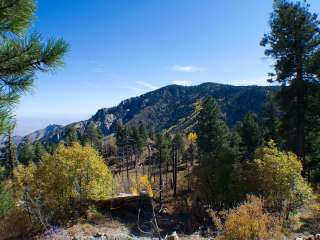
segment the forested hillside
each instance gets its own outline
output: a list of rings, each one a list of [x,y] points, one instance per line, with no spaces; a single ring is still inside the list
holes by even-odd
[[[69,46],[62,40],[43,41],[38,34],[29,35],[30,26],[34,19],[36,1],[32,0],[0,0],[0,135],[4,140],[0,148],[0,240],[28,239],[37,240],[57,239],[70,240],[133,239],[163,239],[170,240],[189,239],[242,240],[311,240],[320,239],[320,37],[320,20],[310,9],[310,5],[305,1],[274,0],[272,13],[269,20],[269,31],[263,36],[260,44],[265,50],[265,55],[273,60],[273,72],[269,74],[269,82],[278,86],[235,86],[211,83],[185,87],[176,85],[170,85],[134,98],[123,101],[116,107],[98,110],[90,119],[64,126],[52,125],[22,138],[21,143],[16,147],[14,133],[15,125],[13,113],[19,98],[31,89],[36,72],[47,72],[55,69],[63,63],[62,58]],[[194,72],[190,66],[183,66],[184,72]]]
[[[187,87],[187,86],[170,85],[137,97],[132,98],[125,100],[115,107],[100,109],[90,119],[76,123],[73,123],[65,127],[55,125],[49,126],[45,129],[37,131],[27,136],[33,141],[38,140],[42,142],[51,142],[56,143],[65,138],[67,128],[74,127],[79,134],[83,134],[89,125],[93,124],[101,130],[104,136],[114,133],[118,122],[136,127],[143,125],[148,128],[152,128],[156,131],[160,131],[165,130],[186,132],[195,127],[195,114],[196,108],[205,97],[209,96],[213,96],[217,101],[229,126],[233,127],[236,123],[242,119],[247,112],[254,112],[260,118],[262,115],[264,105],[267,100],[269,95],[276,92],[279,87],[243,86],[235,86],[213,83],[205,83],[200,85]]]

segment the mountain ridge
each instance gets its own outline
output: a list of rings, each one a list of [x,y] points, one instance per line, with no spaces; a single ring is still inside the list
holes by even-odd
[[[162,130],[166,129],[177,130],[186,129],[194,124],[190,118],[194,110],[196,103],[207,96],[212,96],[217,100],[229,126],[233,126],[237,121],[241,120],[246,112],[254,112],[259,116],[261,116],[263,105],[269,93],[277,90],[279,86],[258,86],[254,85],[246,86],[237,86],[208,82],[193,86],[169,85],[143,94],[139,96],[126,99],[122,101],[116,106],[98,109],[96,113],[86,120],[71,123],[64,126],[53,124],[27,135],[33,141],[38,140],[42,142],[58,142],[64,138],[66,127],[73,127],[79,131],[83,131],[88,124],[93,123],[103,132],[104,136],[107,136],[114,132],[117,122],[120,121],[125,124],[132,125],[142,124],[148,126],[154,126],[156,130]],[[187,126],[181,127],[184,123]]]

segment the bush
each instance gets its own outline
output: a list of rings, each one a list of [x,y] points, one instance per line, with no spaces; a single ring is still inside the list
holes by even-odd
[[[153,197],[153,192],[151,184],[148,178],[148,176],[144,175],[139,178],[137,184],[135,181],[132,185],[130,189],[131,193],[134,194],[138,195],[139,194],[142,192],[145,192],[149,197]]]
[[[238,207],[232,210],[227,214],[225,222],[222,227],[222,234],[216,239],[221,240],[253,240],[282,239],[281,226],[281,222],[279,218],[272,215],[264,211],[264,204],[262,199],[254,196],[249,196],[247,201]]]
[[[46,154],[39,165],[30,165],[26,167],[18,166],[14,172],[13,185],[14,190],[18,189],[17,193],[17,197],[24,200],[29,210],[36,214],[37,219],[44,223],[48,220],[57,220],[62,219],[81,205],[92,199],[96,200],[108,198],[111,194],[112,188],[111,183],[112,179],[112,175],[108,168],[105,164],[103,160],[93,148],[89,146],[83,146],[77,143],[69,147],[60,144],[56,150],[52,155]]]
[[[96,224],[103,223],[106,219],[106,218],[102,213],[98,211],[96,207],[94,205],[90,205],[87,210],[86,213],[86,217],[87,221],[89,221],[91,223]]]
[[[11,195],[5,188],[1,183],[0,186],[0,219],[2,219],[7,215],[9,211],[15,207],[14,199],[13,199]]]
[[[24,209],[18,208],[13,208],[0,222],[0,239],[28,239],[30,238],[26,238],[32,233],[37,230],[37,226],[32,223],[28,214]]]
[[[274,142],[270,141],[267,146],[258,148],[255,153],[255,166],[257,174],[257,182],[258,190],[264,197],[268,206],[278,211],[284,210],[287,211],[287,215],[291,212],[302,206],[305,202],[311,198],[312,194],[311,188],[305,181],[301,175],[302,170],[302,166],[301,162],[296,155],[290,152],[284,152],[277,149]]]

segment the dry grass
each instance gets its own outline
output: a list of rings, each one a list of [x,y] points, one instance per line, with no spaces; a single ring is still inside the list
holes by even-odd
[[[0,240],[5,239],[22,239],[21,236],[25,237],[32,233],[32,232],[36,230],[36,226],[30,221],[30,218],[26,211],[23,210],[19,208],[14,208],[16,209],[11,210],[9,214],[4,219],[0,221]]]
[[[253,196],[249,196],[247,201],[238,207],[234,209],[230,210],[222,227],[222,234],[216,239],[223,240],[254,240],[258,239],[262,240],[273,239],[282,239],[283,235],[281,231],[281,222],[282,222],[279,218],[272,215],[264,211],[264,207],[263,200],[257,197]]]
[[[316,194],[315,194],[312,200],[301,212],[297,217],[296,222],[296,223],[293,230],[296,232],[303,233],[311,233],[313,234],[320,233],[320,194],[318,193]]]
[[[80,223],[76,224],[71,227],[66,229],[68,233],[72,238],[77,237],[82,237],[93,236],[97,233],[110,234],[110,235],[123,233],[124,234],[128,233],[128,229],[122,224],[117,221],[107,220],[103,223],[102,222],[98,225],[94,225],[87,223]]]

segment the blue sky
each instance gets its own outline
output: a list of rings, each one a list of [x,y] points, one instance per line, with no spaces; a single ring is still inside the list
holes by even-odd
[[[17,134],[22,135],[52,123],[64,124],[74,121],[86,119],[100,108],[113,106],[123,100],[169,84],[195,85],[204,82],[214,82],[238,85],[266,85],[266,77],[272,62],[264,57],[263,50],[259,43],[264,33],[268,31],[268,18],[272,8],[272,0],[231,0],[227,1],[209,0],[60,0],[52,1],[38,0],[38,9],[36,19],[32,27],[33,31],[40,32],[45,39],[51,37],[62,38],[70,44],[71,50],[65,58],[65,66],[51,74],[39,74],[31,93],[23,97],[15,112],[18,120]],[[310,0],[312,10],[319,12],[320,4],[319,0]]]

